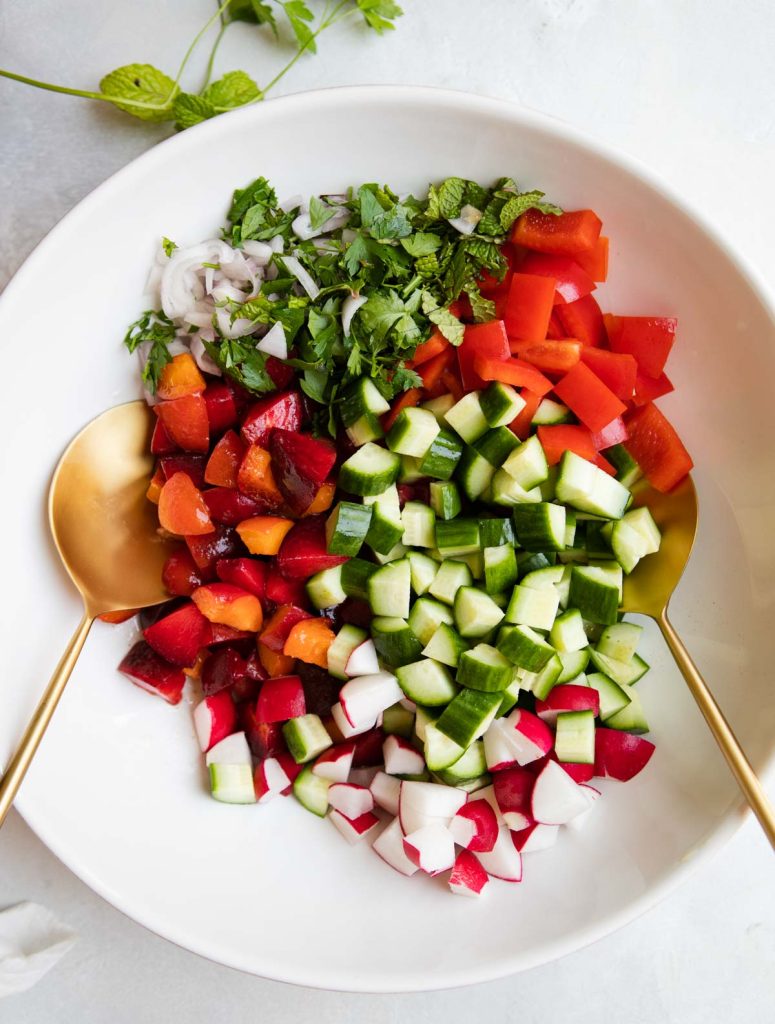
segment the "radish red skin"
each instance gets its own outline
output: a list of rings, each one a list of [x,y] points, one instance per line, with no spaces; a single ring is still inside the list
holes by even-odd
[[[198,736],[203,752],[207,752],[214,746],[236,730],[237,715],[234,703],[229,693],[225,691],[205,697],[197,707],[194,713]]]
[[[455,892],[475,895],[479,896],[489,882],[489,876],[475,856],[467,850],[462,850],[457,855],[449,881],[450,888]]]
[[[454,816],[469,819],[474,823],[475,829],[474,835],[467,845],[467,849],[473,852],[488,852],[492,850],[498,837],[498,822],[494,810],[486,800],[480,799],[470,799]]]
[[[641,736],[606,728],[596,728],[595,733],[595,754],[594,775],[601,777],[608,777],[623,781],[628,781],[640,773],[649,761],[655,750],[655,745]]]
[[[555,725],[557,713],[592,710],[596,718],[599,714],[599,692],[592,687],[569,684],[559,684],[552,689],[545,700],[537,700],[535,707],[537,716],[550,725]]]
[[[520,828],[528,826],[533,821],[530,808],[532,791],[535,781],[533,774],[523,768],[515,767],[496,772],[493,777],[493,786],[496,800],[504,819],[510,827]]]

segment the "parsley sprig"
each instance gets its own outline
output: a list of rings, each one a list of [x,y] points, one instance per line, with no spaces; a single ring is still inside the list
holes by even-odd
[[[320,35],[335,24],[358,13],[366,25],[379,34],[395,28],[394,22],[403,12],[394,0],[327,0],[317,17],[303,0],[223,0],[190,44],[174,78],[150,64],[134,63],[117,68],[104,76],[97,91],[60,86],[0,68],[0,76],[40,89],[107,103],[139,119],[154,123],[173,122],[179,131],[230,110],[260,101],[293,67],[305,53],[317,53],[317,41]],[[218,48],[227,29],[237,23],[249,23],[266,29],[278,43],[283,43],[283,31],[291,32],[294,49],[293,56],[267,84],[261,87],[243,70],[231,71],[211,83],[213,65]],[[201,41],[217,23],[219,28],[210,53],[204,85],[197,91],[183,91],[180,82],[189,60]]]

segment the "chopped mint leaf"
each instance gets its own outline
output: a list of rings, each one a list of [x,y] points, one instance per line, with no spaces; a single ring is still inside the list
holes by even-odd
[[[175,243],[165,236],[162,240],[162,247],[165,254],[170,258],[177,247],[176,243]]]
[[[336,210],[326,204],[317,196],[313,196],[310,200],[309,208],[310,224],[313,230],[317,230],[330,220],[335,215]]]

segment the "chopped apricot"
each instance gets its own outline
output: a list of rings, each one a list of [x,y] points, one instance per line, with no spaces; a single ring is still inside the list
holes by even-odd
[[[254,516],[239,523],[236,528],[238,534],[250,553],[256,555],[277,555],[283,540],[294,524],[292,520],[276,516]]]
[[[98,618],[102,621],[112,624],[119,624],[129,620],[137,614],[140,609],[134,608],[120,611],[108,612],[99,615]]]
[[[164,400],[172,400],[203,392],[206,385],[205,381],[191,353],[185,352],[174,356],[172,360],[163,367],[160,377],[157,392],[158,397]]]
[[[215,530],[202,495],[186,473],[178,472],[165,482],[160,493],[158,505],[160,525],[171,534],[198,536],[209,534]]]
[[[283,503],[283,497],[277,485],[272,470],[270,452],[252,443],[246,451],[239,467],[237,478],[237,486],[242,493],[256,500],[263,501],[269,506],[279,508]]]
[[[260,662],[263,667],[271,678],[277,677],[290,674],[293,670],[295,666],[295,659],[274,651],[259,641],[257,647]]]
[[[146,498],[151,502],[158,505],[162,489],[166,479],[161,467],[157,467],[150,481],[146,494]]]
[[[284,647],[283,652],[286,656],[298,658],[306,663],[316,665],[324,669],[328,668],[327,652],[336,637],[325,618],[309,618],[297,622],[290,631]]]
[[[232,584],[223,583],[206,584],[195,590],[191,596],[192,600],[202,614],[211,622],[225,625],[237,630],[252,632],[258,632],[263,624],[263,613],[261,603],[256,596]]]
[[[185,451],[207,453],[209,446],[209,423],[206,402],[200,394],[186,396],[169,401],[162,401],[155,408],[170,439],[180,448]]]
[[[325,481],[320,487],[312,501],[304,513],[303,517],[319,514],[330,509],[336,489],[336,484],[331,481]]]
[[[238,472],[245,450],[244,444],[234,430],[228,430],[215,445],[206,465],[204,475],[205,482],[214,486],[236,489]]]

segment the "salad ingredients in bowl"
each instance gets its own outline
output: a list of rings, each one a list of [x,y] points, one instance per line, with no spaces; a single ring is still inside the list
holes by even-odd
[[[456,177],[431,186],[422,200],[370,183],[340,194],[279,202],[269,182],[261,178],[235,193],[223,238],[180,247],[166,238],[149,280],[156,304],[130,327],[125,344],[140,355],[144,386],[157,418],[150,447],[158,462],[147,496],[158,505],[160,528],[181,541],[162,572],[172,601],[143,615],[143,634],[119,666],[130,679],[176,705],[189,678],[201,691],[193,719],[215,799],[232,804],[263,803],[291,792],[306,810],[327,818],[350,843],[364,842],[402,874],[443,874],[452,892],[478,896],[491,879],[522,880],[522,854],[552,846],[563,826],[579,827],[601,794],[597,777],[627,781],[644,769],[654,751],[641,692],[648,665],[638,651],[641,627],[619,615],[623,576],[659,548],[660,534],[647,508],[630,506],[640,480],[668,492],[691,470],[692,460],[655,400],[673,389],[664,369],[678,329],[674,317],[604,315],[594,293],[607,276],[609,242],[592,210],[563,211],[504,177],[490,188]]]

